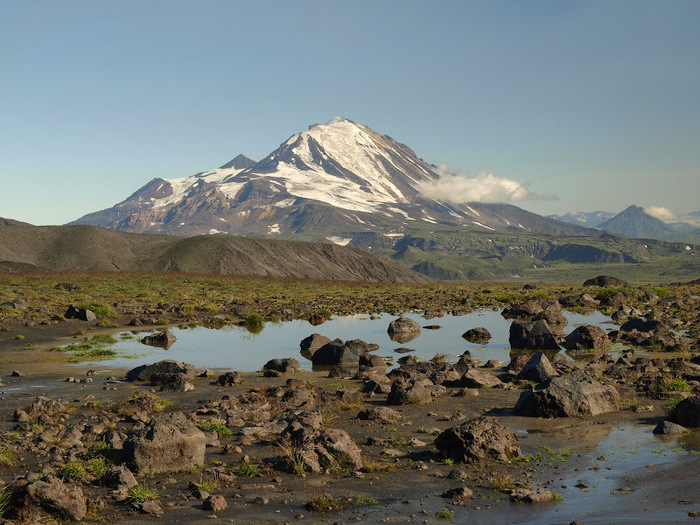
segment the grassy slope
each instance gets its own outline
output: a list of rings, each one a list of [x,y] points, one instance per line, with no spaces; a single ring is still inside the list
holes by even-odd
[[[696,246],[663,241],[630,239],[614,235],[588,236],[560,236],[532,233],[511,233],[463,231],[435,227],[432,231],[415,230],[410,237],[402,239],[391,249],[386,248],[376,252],[387,257],[391,257],[409,267],[418,268],[438,278],[488,279],[552,282],[576,282],[603,273],[615,275],[632,282],[672,282],[693,280],[700,274],[700,260]]]
[[[125,233],[91,226],[54,226],[38,227],[16,224],[0,224],[0,269],[11,270],[35,269],[56,271],[65,270],[109,270],[156,271],[174,270],[198,273],[215,273],[285,277],[402,282],[426,281],[426,278],[399,265],[359,250],[332,245],[223,236],[204,236],[187,238]]]

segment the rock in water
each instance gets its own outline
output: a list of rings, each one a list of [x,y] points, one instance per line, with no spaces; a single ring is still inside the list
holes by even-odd
[[[586,325],[584,326],[579,326],[566,337],[564,343],[564,347],[568,350],[602,350],[610,348],[611,344],[609,339],[605,331],[598,327],[593,325]]]
[[[542,320],[538,320],[533,322],[521,322],[516,320],[511,323],[509,334],[509,341],[512,349],[557,350],[560,348],[556,338],[546,321]]]
[[[408,318],[400,317],[390,323],[387,331],[391,340],[402,344],[410,341],[416,338],[420,335],[420,324]]]

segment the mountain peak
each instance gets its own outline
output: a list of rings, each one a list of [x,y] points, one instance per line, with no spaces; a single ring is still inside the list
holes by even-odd
[[[600,229],[634,238],[663,238],[674,233],[664,222],[646,213],[643,208],[635,205],[631,205],[614,217],[600,225]]]
[[[356,123],[344,117],[340,116],[336,116],[325,124],[327,126],[331,126],[336,124],[345,123],[349,123],[354,124]]]
[[[233,159],[227,163],[219,167],[219,169],[235,169],[239,170],[246,169],[254,165],[256,162],[242,154],[239,154]]]

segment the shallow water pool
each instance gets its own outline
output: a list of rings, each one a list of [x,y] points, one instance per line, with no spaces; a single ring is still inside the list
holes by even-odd
[[[445,315],[439,318],[426,319],[418,314],[405,314],[422,326],[420,337],[403,344],[392,341],[387,334],[388,324],[397,317],[389,314],[378,316],[358,315],[343,317],[335,317],[319,326],[312,326],[306,321],[266,323],[260,333],[254,334],[239,325],[215,329],[202,327],[190,328],[169,328],[178,340],[167,350],[142,344],[139,340],[155,331],[122,332],[115,335],[120,342],[110,347],[118,352],[118,357],[86,364],[106,368],[128,368],[165,359],[174,359],[192,364],[199,368],[215,368],[242,371],[258,371],[269,359],[296,357],[305,369],[311,370],[311,362],[300,355],[299,342],[315,332],[332,339],[339,338],[343,340],[360,339],[381,346],[375,354],[396,360],[402,355],[397,349],[410,349],[412,354],[422,360],[429,360],[437,354],[447,354],[447,361],[454,361],[468,349],[473,358],[482,362],[493,359],[509,363],[511,356],[508,334],[511,321],[503,318],[499,311],[476,311],[462,316]],[[568,323],[563,331],[568,334],[581,324],[593,324],[604,328],[612,323],[609,317],[595,311],[588,315],[565,312]],[[480,326],[487,328],[493,336],[487,344],[476,344],[468,342],[461,337],[466,330]],[[431,325],[438,325],[439,329],[425,329]]]

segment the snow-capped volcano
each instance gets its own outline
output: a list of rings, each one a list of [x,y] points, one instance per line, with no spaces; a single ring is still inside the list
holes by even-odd
[[[438,178],[429,165],[419,160],[411,150],[388,137],[379,134],[367,127],[339,117],[326,124],[310,126],[309,130],[292,136],[274,152],[250,170],[249,176],[265,176],[281,184],[290,195],[323,202],[339,208],[361,212],[376,212],[382,205],[410,203],[417,198],[417,184]],[[237,180],[234,175],[223,182]]]
[[[164,233],[188,236],[206,233],[229,233],[241,235],[276,235],[347,244],[366,233],[379,234],[390,240],[401,236],[406,226],[443,224],[487,230],[530,230],[532,224],[548,220],[512,206],[480,204],[456,205],[426,197],[420,188],[439,179],[435,166],[425,163],[408,147],[363,125],[338,117],[325,124],[317,124],[289,138],[274,151],[257,163],[241,155],[219,168],[178,179],[155,178],[115,207],[81,217],[72,224],[88,224],[136,232]]]

